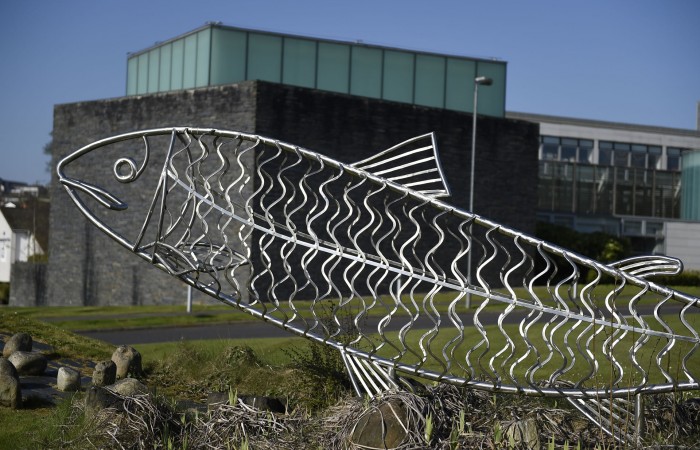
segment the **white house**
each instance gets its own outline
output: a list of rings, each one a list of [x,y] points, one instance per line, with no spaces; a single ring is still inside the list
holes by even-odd
[[[10,283],[11,267],[14,262],[25,262],[34,256],[44,254],[47,247],[46,236],[47,222],[44,208],[2,207],[0,211],[0,282]]]

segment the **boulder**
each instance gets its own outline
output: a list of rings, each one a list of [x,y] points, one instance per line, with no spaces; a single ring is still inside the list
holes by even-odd
[[[72,368],[66,367],[60,367],[58,371],[57,378],[57,389],[66,392],[79,391],[81,387],[81,382],[80,373]]]
[[[106,361],[98,362],[95,366],[93,372],[92,378],[92,382],[93,386],[105,386],[113,384],[116,380],[116,376],[117,366],[113,361],[109,360],[110,361]]]
[[[259,410],[280,413],[286,413],[286,407],[283,401],[277,398],[261,396],[239,395],[238,400],[242,403]]]
[[[360,416],[353,430],[350,442],[359,448],[394,449],[400,447],[407,437],[408,433],[404,425],[407,421],[407,411],[404,405],[398,399],[390,399],[368,410]]]
[[[31,352],[32,350],[33,343],[32,339],[30,335],[26,333],[15,333],[5,344],[3,351],[3,357],[8,358],[13,352],[18,351]]]
[[[523,420],[515,421],[505,427],[505,434],[506,442],[511,442],[515,444],[515,448],[519,448],[535,450],[540,449],[540,443],[538,429],[536,420],[533,418],[528,418]]]
[[[14,365],[20,375],[40,375],[44,374],[48,364],[47,358],[42,354],[37,352],[15,351],[9,356],[8,360]]]
[[[5,374],[0,374],[0,406],[16,409],[20,408],[22,404],[21,387],[18,378]]]
[[[87,416],[93,416],[100,411],[107,408],[113,408],[117,410],[123,410],[123,399],[105,387],[97,386],[94,385],[87,389],[85,397],[85,411]]]
[[[142,373],[142,359],[140,353],[132,347],[124,345],[120,345],[114,352],[112,356],[112,360],[116,365],[116,378],[119,379],[126,378],[129,373],[135,376],[140,376]]]
[[[18,379],[19,375],[14,365],[10,361],[5,358],[0,358],[0,375],[8,375]]]
[[[149,392],[147,386],[137,380],[133,378],[124,378],[109,386],[106,386],[106,388],[115,393],[125,397],[148,394]]]

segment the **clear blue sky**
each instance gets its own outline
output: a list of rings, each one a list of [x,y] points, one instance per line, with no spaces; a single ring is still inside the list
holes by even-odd
[[[506,110],[691,129],[696,127],[696,106],[700,98],[700,0],[588,0],[584,2],[555,0],[495,0],[478,2],[467,0],[363,0],[345,1],[319,0],[201,0],[193,1],[171,0],[0,0],[1,95],[0,100],[0,178],[28,182],[48,182],[50,177],[42,147],[50,140],[54,104],[118,97],[125,94],[127,52],[137,51],[196,28],[211,20],[227,25],[318,37],[477,57],[494,57],[508,62]]]

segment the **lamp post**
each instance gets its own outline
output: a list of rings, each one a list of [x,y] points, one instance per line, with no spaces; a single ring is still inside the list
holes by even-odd
[[[492,79],[484,76],[477,76],[474,80],[473,114],[471,152],[470,179],[469,204],[469,209],[470,213],[474,214],[474,193],[475,171],[476,135],[477,116],[478,94],[478,89],[479,85],[488,86],[492,85],[493,81]],[[467,272],[467,280],[470,287],[472,278],[472,260],[473,246],[469,251],[467,263],[468,263]],[[471,293],[468,292],[466,299],[466,307],[471,308]]]

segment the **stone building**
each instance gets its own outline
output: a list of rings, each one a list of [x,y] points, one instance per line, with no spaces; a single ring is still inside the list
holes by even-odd
[[[446,201],[467,210],[469,195],[470,151],[472,115],[468,113],[261,81],[245,81],[226,85],[131,96],[114,99],[58,105],[54,113],[54,165],[64,156],[96,140],[134,130],[172,126],[210,127],[260,134],[304,147],[348,163],[362,159],[411,137],[432,131],[436,133],[440,158],[453,195]],[[47,303],[54,305],[129,305],[185,302],[186,287],[168,275],[152,267],[109,239],[82,217],[54,177],[51,187],[51,233]],[[475,211],[493,220],[530,233],[534,230],[537,174],[538,127],[530,122],[484,116],[479,116],[476,154]],[[93,177],[111,177],[112,165],[87,167]],[[164,158],[164,149],[153,149],[152,159]]]

